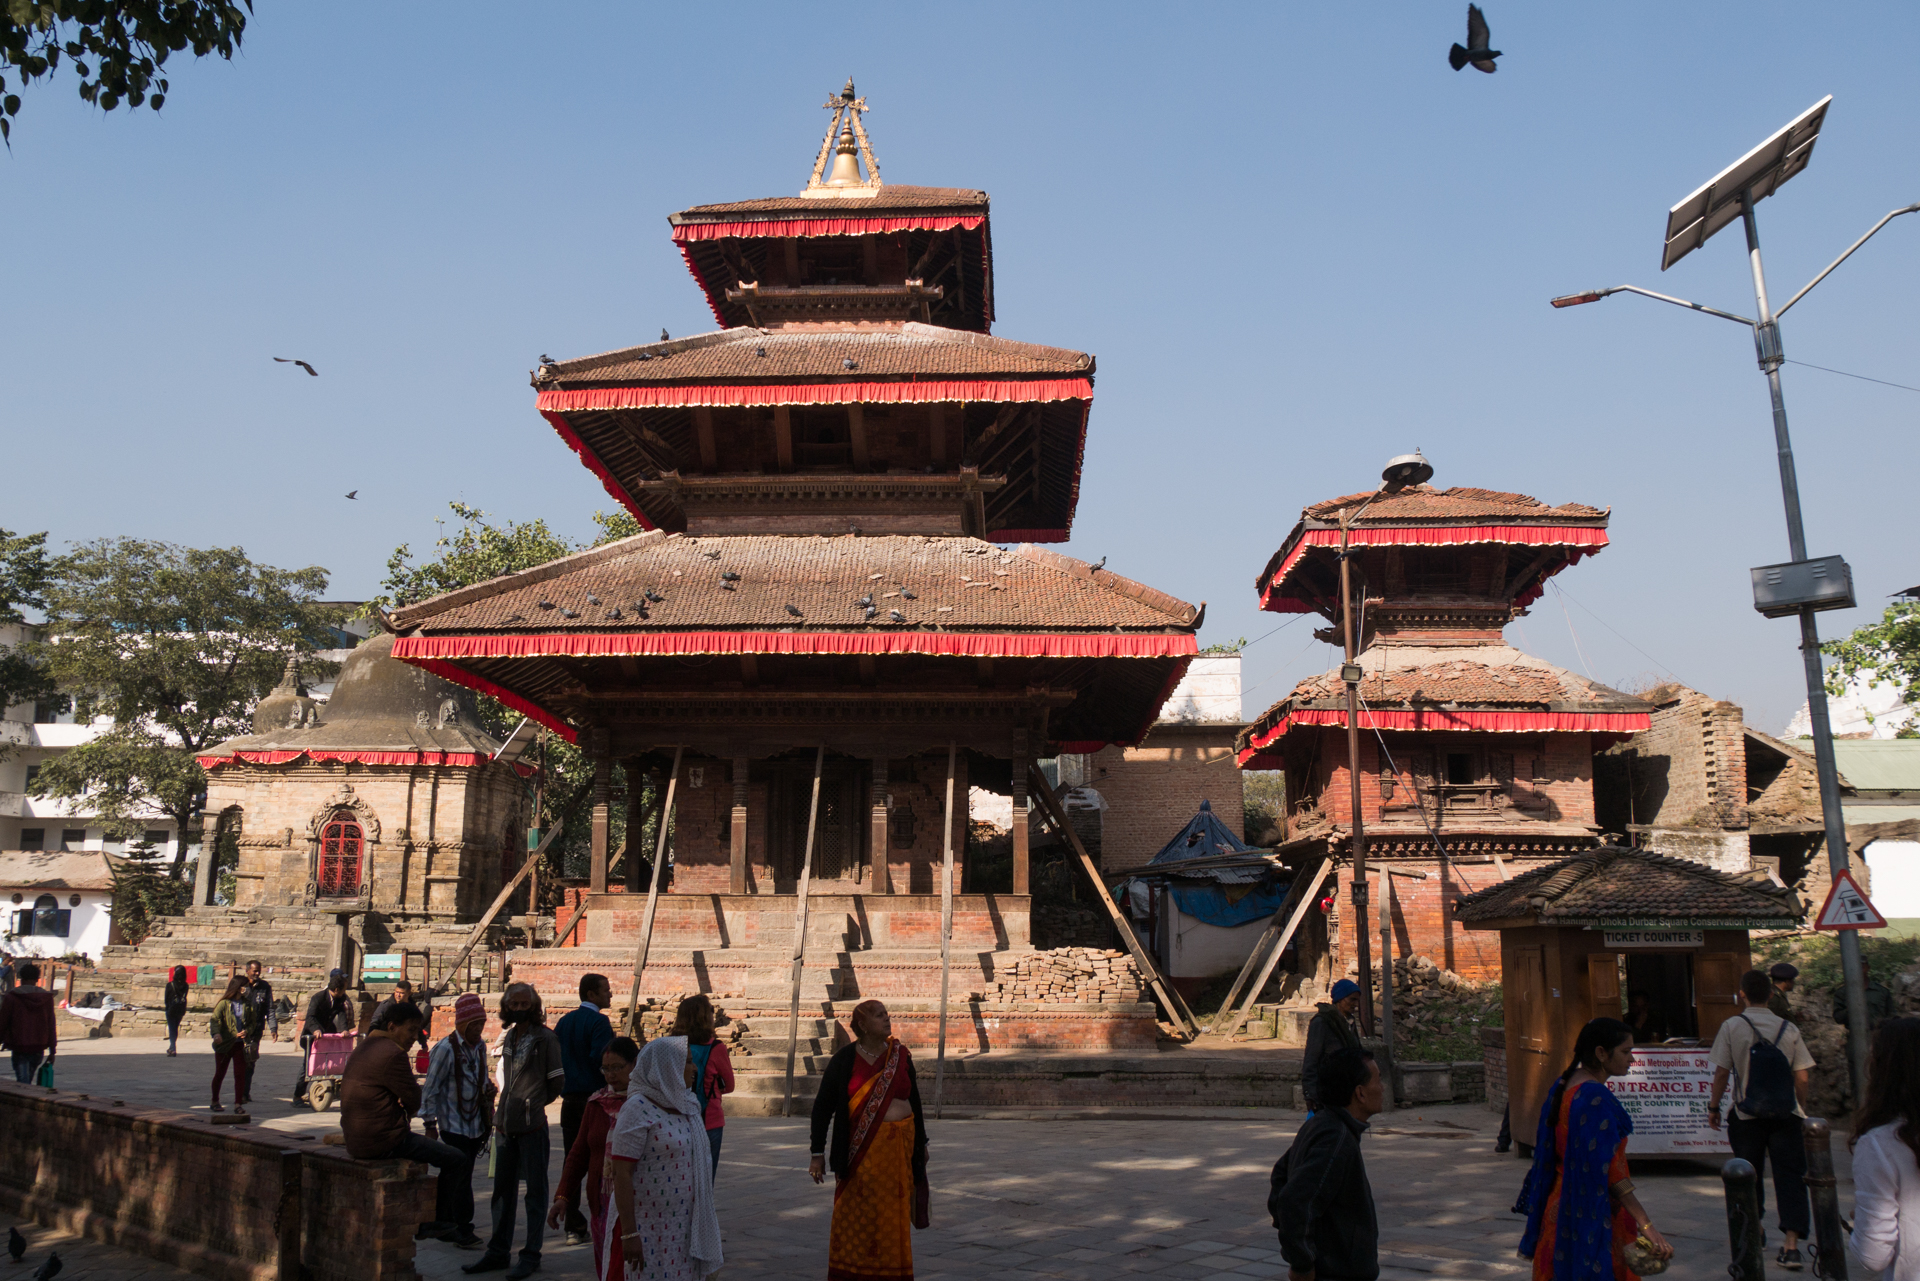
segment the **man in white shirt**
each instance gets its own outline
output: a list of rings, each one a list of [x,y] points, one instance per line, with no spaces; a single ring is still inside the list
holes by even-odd
[[[1731,1075],[1735,1082],[1734,1105],[1727,1123],[1728,1138],[1736,1156],[1748,1161],[1759,1175],[1771,1155],[1779,1221],[1785,1242],[1775,1261],[1785,1270],[1799,1271],[1804,1263],[1797,1242],[1810,1232],[1810,1210],[1804,1183],[1806,1164],[1802,1129],[1811,1068],[1815,1064],[1798,1027],[1767,1008],[1773,987],[1766,972],[1751,969],[1739,980],[1739,1012],[1720,1026],[1709,1056],[1716,1070],[1711,1083],[1709,1125],[1720,1129],[1722,1099]],[[1771,1045],[1783,1056],[1792,1081],[1791,1112],[1779,1115],[1754,1115],[1765,1110],[1751,1079],[1754,1046]],[[1764,1190],[1759,1190],[1760,1210],[1764,1213]]]

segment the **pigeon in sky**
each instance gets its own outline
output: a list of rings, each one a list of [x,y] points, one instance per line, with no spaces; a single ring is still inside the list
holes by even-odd
[[[665,342],[670,340],[668,330],[663,327],[660,334],[660,341]]]
[[[548,355],[544,353],[538,358],[542,365],[550,365],[556,362]]]
[[[357,500],[357,489],[349,492],[344,497],[351,500]]]
[[[1107,562],[1107,557],[1103,556],[1089,567],[1091,572],[1097,572],[1103,569]]]
[[[34,1281],[50,1281],[61,1272],[63,1265],[58,1253],[50,1253],[47,1259],[34,1274]]]
[[[27,1248],[27,1241],[16,1227],[10,1227],[8,1241],[8,1252],[15,1263],[21,1262]]]
[[[793,617],[804,617],[803,611],[799,608],[791,604],[787,604],[785,607],[786,612]]]
[[[281,363],[294,363],[304,370],[311,376],[317,376],[317,372],[311,364],[303,360],[291,358],[284,358],[274,357],[274,361]]]
[[[1468,10],[1468,46],[1464,48],[1457,43],[1452,45],[1449,55],[1450,65],[1457,71],[1470,64],[1476,69],[1489,74],[1498,70],[1495,60],[1503,54],[1490,48],[1490,30],[1478,5],[1470,4]]]

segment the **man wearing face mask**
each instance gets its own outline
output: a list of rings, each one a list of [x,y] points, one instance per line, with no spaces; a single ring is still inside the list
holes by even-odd
[[[545,1108],[561,1095],[565,1076],[559,1040],[544,1024],[544,1012],[537,992],[527,983],[512,983],[501,998],[500,1019],[508,1030],[502,1041],[499,1068],[500,1095],[495,1111],[496,1175],[491,1199],[493,1234],[481,1259],[461,1269],[468,1275],[507,1269],[508,1281],[522,1281],[539,1268],[548,1198],[549,1131]],[[517,1261],[511,1257],[516,1225],[516,1200],[524,1179],[528,1237]]]

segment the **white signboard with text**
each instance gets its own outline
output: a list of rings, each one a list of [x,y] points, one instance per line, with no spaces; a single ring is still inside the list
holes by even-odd
[[[1609,949],[1655,948],[1659,949],[1702,948],[1705,942],[1703,930],[1642,930],[1608,929],[1603,934],[1604,946]]]
[[[1627,1074],[1609,1079],[1608,1084],[1633,1120],[1634,1130],[1628,1141],[1628,1155],[1731,1156],[1724,1129],[1715,1131],[1706,1124],[1713,1068],[1709,1060],[1710,1045],[1692,1047],[1645,1046],[1634,1049],[1634,1066]]]

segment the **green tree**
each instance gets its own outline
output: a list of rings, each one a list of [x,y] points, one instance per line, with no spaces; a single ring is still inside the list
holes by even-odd
[[[24,609],[45,610],[45,591],[50,570],[45,532],[18,535],[0,528],[0,627],[23,634],[28,624]],[[30,645],[19,643],[0,643],[0,712],[14,705],[53,699],[65,707],[53,679]],[[0,740],[0,760],[5,758],[11,746]]]
[[[83,802],[111,833],[124,836],[142,828],[143,816],[158,812],[172,817],[183,835],[168,875],[181,879],[187,835],[206,782],[194,756],[228,737],[250,732],[250,710],[278,681],[290,651],[309,651],[330,644],[328,626],[338,620],[338,610],[317,601],[329,581],[324,568],[285,570],[252,563],[241,548],[194,549],[140,539],[116,538],[82,544],[54,563],[46,591],[47,639],[35,649],[60,688],[70,692],[81,718],[111,717],[115,725],[106,733],[40,766],[34,794]],[[309,669],[324,676],[326,664]]]
[[[1920,709],[1920,601],[1906,600],[1886,607],[1881,621],[1856,628],[1849,636],[1824,643],[1821,650],[1836,660],[1825,676],[1828,693],[1842,695],[1855,680],[1868,684],[1890,682],[1899,688],[1902,699],[1909,707]],[[1920,729],[1912,722],[1898,731],[1899,738],[1920,737]]]
[[[245,7],[220,0],[7,0],[0,10],[0,140],[10,139],[11,121],[22,105],[18,94],[10,91],[9,72],[21,86],[53,77],[64,55],[76,75],[80,97],[104,111],[147,104],[154,112],[162,108],[170,84],[160,73],[171,55],[190,48],[196,57],[216,54],[229,61],[240,46],[252,0],[241,0]]]

